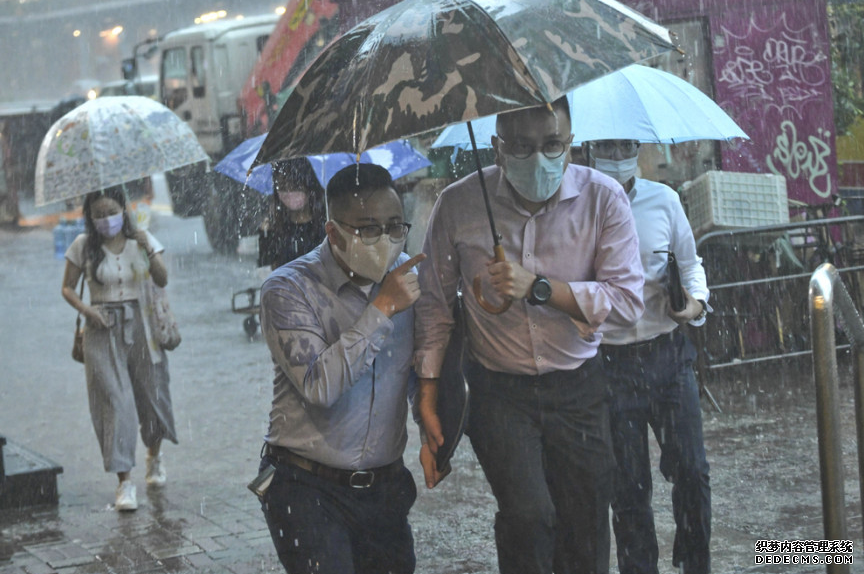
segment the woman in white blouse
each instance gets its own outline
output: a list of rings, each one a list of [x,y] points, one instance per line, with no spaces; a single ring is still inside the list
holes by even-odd
[[[77,237],[67,251],[62,295],[86,320],[84,335],[85,368],[91,417],[102,452],[105,471],[117,474],[119,481],[115,503],[116,510],[133,510],[137,509],[136,488],[129,475],[134,464],[138,427],[147,450],[145,482],[150,486],[163,486],[166,479],[160,448],[163,438],[177,443],[170,393],[168,365],[165,351],[151,344],[149,323],[143,315],[139,298],[146,281],[152,278],[156,285],[163,287],[167,284],[167,271],[161,255],[163,247],[149,232],[135,229],[126,208],[126,195],[121,185],[86,195],[84,203],[85,232]],[[83,272],[90,295],[90,304],[85,304],[75,288]]]

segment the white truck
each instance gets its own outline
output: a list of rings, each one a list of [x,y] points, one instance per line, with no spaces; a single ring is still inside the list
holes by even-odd
[[[204,23],[170,32],[160,39],[146,42],[150,47],[148,56],[159,55],[158,99],[188,123],[215,164],[242,141],[243,137],[237,102],[240,92],[280,16],[273,14]],[[175,214],[184,217],[203,215],[210,245],[218,252],[235,251],[240,237],[256,233],[267,200],[255,190],[244,190],[242,184],[208,170],[203,163],[166,173],[166,177]],[[137,48],[133,58],[124,62],[124,76],[134,76],[137,72]]]

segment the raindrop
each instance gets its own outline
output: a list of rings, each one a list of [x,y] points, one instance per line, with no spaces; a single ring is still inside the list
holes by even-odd
[[[294,541],[295,547],[299,547],[299,541],[298,539],[294,539]]]
[[[280,529],[279,532],[279,537],[282,538],[284,537],[284,533],[282,529]]]

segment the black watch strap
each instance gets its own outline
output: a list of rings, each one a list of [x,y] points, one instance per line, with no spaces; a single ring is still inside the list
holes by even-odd
[[[527,302],[532,305],[545,305],[549,300],[551,298],[552,288],[551,284],[547,278],[538,274],[535,279],[529,291]]]

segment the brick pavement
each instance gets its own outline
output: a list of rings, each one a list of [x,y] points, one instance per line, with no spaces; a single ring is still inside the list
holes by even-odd
[[[62,504],[57,508],[34,508],[0,514],[0,522],[3,526],[0,541],[0,571],[4,574],[181,572],[186,571],[229,572],[240,574],[281,571],[256,499],[250,492],[233,494],[229,490],[211,486],[204,490],[210,494],[202,494],[202,487],[169,484],[164,491],[150,489],[139,492],[140,509],[133,513],[118,513],[107,504],[95,507],[90,503],[75,505]]]

